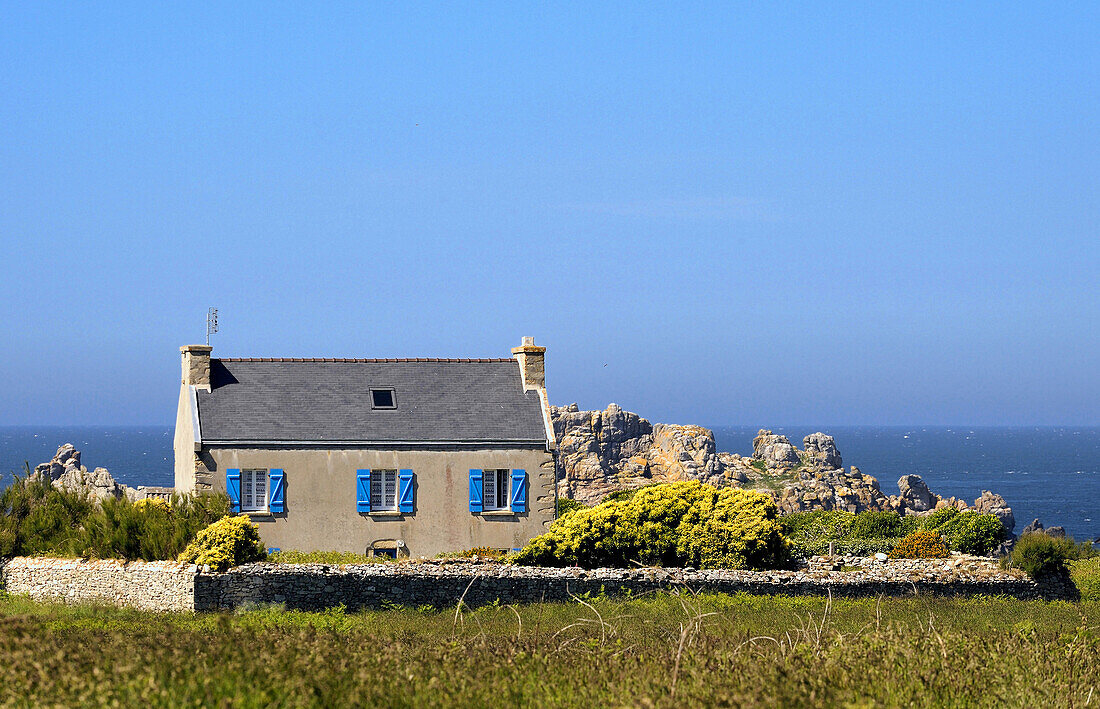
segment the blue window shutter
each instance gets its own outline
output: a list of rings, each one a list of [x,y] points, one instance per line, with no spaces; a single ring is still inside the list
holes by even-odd
[[[483,469],[470,469],[469,474],[469,504],[470,512],[477,514],[481,513],[483,508],[482,501],[483,488],[482,490]]]
[[[525,470],[521,469],[515,469],[511,471],[512,478],[511,507],[512,512],[521,513],[526,511],[527,501],[526,482],[527,484],[527,474]]]
[[[399,494],[398,501],[399,511],[403,513],[412,513],[414,510],[414,479],[413,470],[409,469],[401,469],[399,472]]]
[[[226,489],[230,499],[232,512],[237,513],[241,512],[240,495],[240,469],[234,468],[226,469]]]
[[[273,513],[282,513],[284,510],[284,469],[272,469],[269,472],[270,486],[269,511]]]
[[[357,469],[357,511],[361,513],[370,513],[370,477],[371,473],[370,469]]]

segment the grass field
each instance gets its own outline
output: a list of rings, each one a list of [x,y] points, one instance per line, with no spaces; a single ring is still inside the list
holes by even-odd
[[[930,598],[865,600],[659,595],[630,600],[595,598],[567,604],[491,607],[465,611],[398,608],[360,613],[300,613],[267,608],[234,614],[155,614],[107,607],[42,605],[17,597],[0,597],[0,688],[4,705],[295,706],[750,706],[1099,706],[1100,696],[1100,603],[1025,602],[1000,599],[947,600]]]

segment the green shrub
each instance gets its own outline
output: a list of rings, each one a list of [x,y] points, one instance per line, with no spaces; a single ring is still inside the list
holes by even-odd
[[[229,499],[224,494],[176,495],[169,501],[146,499],[132,503],[125,499],[110,498],[98,503],[83,492],[55,488],[47,479],[26,475],[16,477],[12,484],[0,492],[0,557],[24,555],[50,555],[155,560],[176,558],[200,530],[229,512]]]
[[[989,555],[1002,543],[1006,535],[1003,526],[995,516],[968,511],[961,512],[955,508],[943,508],[923,517],[901,514],[890,511],[852,513],[836,510],[795,513],[782,517],[780,521],[796,555],[809,556],[827,553],[831,543],[836,554],[868,555],[878,552],[889,553],[904,537],[920,529],[931,531],[943,537],[950,549],[972,554]]]
[[[578,509],[583,509],[587,507],[585,504],[577,500],[563,497],[558,497],[556,505],[556,517],[560,518],[568,513]]]
[[[1072,561],[1068,564],[1071,577],[1080,592],[1082,601],[1100,601],[1100,557],[1094,555],[1093,557]]]
[[[793,554],[803,557],[827,554],[832,543],[834,553],[845,555],[868,555],[880,552],[889,553],[904,534],[916,527],[915,518],[901,516],[894,512],[863,512],[856,514],[840,510],[816,511],[790,514],[780,518],[785,534],[790,538]]]
[[[72,491],[55,488],[47,479],[26,475],[15,477],[12,483],[0,493],[0,557],[24,555],[58,554],[76,557],[80,552],[83,522],[96,506],[84,491]]]
[[[179,556],[179,561],[209,566],[213,571],[223,571],[237,565],[266,560],[266,553],[257,526],[244,515],[223,517],[199,532],[195,538]]]
[[[1035,580],[1067,572],[1067,561],[1076,558],[1080,553],[1073,539],[1051,537],[1041,531],[1024,535],[1017,540],[1011,555],[1011,565],[1022,570]]]
[[[152,560],[174,559],[184,550],[200,531],[229,513],[230,505],[227,495],[173,495],[170,501],[155,499],[144,499],[133,502],[123,499],[107,498],[84,522],[81,555],[95,557]]]
[[[868,511],[855,515],[850,527],[850,532],[853,537],[863,539],[896,539],[904,536],[908,532],[903,530],[904,525],[902,520],[902,516],[895,512],[889,511],[876,512]]]
[[[960,510],[954,507],[945,507],[935,510],[922,518],[921,526],[925,529],[931,530],[935,530],[947,523],[960,514]]]
[[[949,551],[942,537],[934,532],[922,528],[911,533],[899,542],[890,553],[891,558],[943,558],[948,556]]]
[[[964,553],[983,556],[991,556],[1008,535],[1003,525],[995,515],[979,513],[968,509],[952,516],[944,523],[933,530],[944,537],[950,549]]]
[[[547,533],[535,538],[515,556],[516,563],[549,566],[579,565],[588,568],[603,566],[625,567],[635,564],[663,566],[695,565],[700,567],[759,568],[779,565],[787,561],[787,544],[781,532],[774,501],[763,493],[727,488],[719,489],[694,481],[648,486],[590,508],[578,509],[555,522]]]

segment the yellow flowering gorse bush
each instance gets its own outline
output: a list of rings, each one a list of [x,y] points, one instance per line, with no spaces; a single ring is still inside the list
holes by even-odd
[[[942,537],[937,533],[927,530],[917,530],[903,538],[890,553],[890,558],[944,558],[948,556],[949,551]]]
[[[141,511],[147,511],[156,510],[168,513],[171,511],[171,506],[168,500],[160,498],[142,498],[133,503],[134,509]]]
[[[638,564],[650,566],[694,566],[700,568],[776,568],[789,561],[788,545],[778,523],[778,511],[773,499],[764,493],[730,488],[718,489],[693,480],[648,486],[640,489],[626,499],[615,499],[592,507],[571,511],[553,524],[548,532],[534,539],[514,557],[517,563],[543,566],[628,567]]]
[[[192,543],[178,556],[178,561],[210,566],[212,571],[224,571],[236,565],[265,560],[267,556],[257,526],[249,520],[246,515],[223,517],[199,532]]]

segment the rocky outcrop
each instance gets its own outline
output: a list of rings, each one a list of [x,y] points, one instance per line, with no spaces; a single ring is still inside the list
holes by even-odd
[[[981,496],[974,501],[973,509],[980,513],[997,515],[1009,536],[1013,535],[1016,523],[1012,510],[1001,495],[983,490]]]
[[[899,494],[900,501],[903,503],[904,509],[915,512],[922,512],[934,510],[938,500],[919,476],[915,475],[905,475],[898,480]]]
[[[836,447],[833,437],[819,432],[806,436],[803,440],[803,449],[807,458],[828,469],[839,469],[843,467],[843,462],[840,454]]]
[[[81,453],[71,444],[67,443],[59,447],[54,457],[48,462],[35,466],[33,476],[48,479],[56,488],[74,491],[85,491],[95,500],[128,497],[133,500],[139,496],[137,490],[116,482],[106,468],[98,467],[90,472],[81,463]]]
[[[581,411],[574,403],[566,407],[551,407],[558,448],[558,486],[560,495],[587,503],[595,502],[611,492],[639,487],[648,483],[684,480],[698,480],[721,484],[720,468],[712,432],[702,427],[652,423],[611,403],[605,411]]]
[[[786,436],[774,434],[769,430],[761,429],[753,440],[753,459],[763,461],[768,467],[795,466],[801,462],[797,448],[792,445]]]
[[[779,495],[777,502],[781,512],[786,513],[820,510],[839,510],[853,512],[888,510],[892,508],[890,500],[880,489],[878,481],[870,475],[865,475],[853,465],[847,472],[842,469],[809,471],[801,471],[797,479],[785,487]]]
[[[590,504],[612,492],[658,482],[696,480],[717,486],[741,487],[765,490],[774,496],[782,513],[818,510],[841,510],[853,512],[894,510],[902,514],[927,514],[942,507],[971,508],[965,501],[935,495],[918,475],[901,476],[898,495],[888,495],[881,490],[877,479],[853,466],[846,470],[833,437],[820,432],[805,436],[801,452],[786,436],[761,428],[753,440],[753,454],[749,457],[717,451],[712,431],[698,426],[655,424],[612,403],[605,411],[581,411],[575,403],[566,407],[552,407],[552,417],[559,446],[557,458],[558,494]],[[1011,535],[1015,522],[1012,511],[1001,496],[985,491],[974,503],[975,510],[997,515]]]

